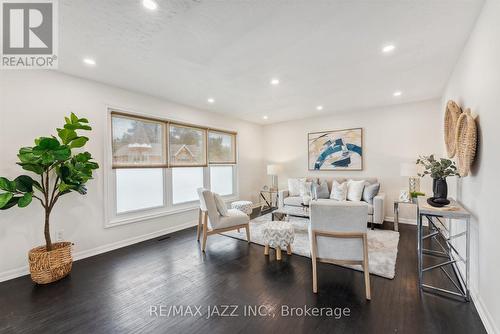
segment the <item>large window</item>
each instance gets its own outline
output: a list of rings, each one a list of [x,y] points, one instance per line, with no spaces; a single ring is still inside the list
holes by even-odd
[[[204,186],[203,167],[189,167],[187,168],[172,168],[172,192],[173,204],[176,204],[194,201],[198,200],[198,196],[197,189]]]
[[[165,125],[162,123],[143,119],[139,119],[121,115],[116,115],[112,117],[112,125],[113,167],[136,167],[141,166],[145,167],[156,166],[166,166]]]
[[[185,167],[194,166],[206,166],[207,162],[206,155],[206,130],[182,125],[170,124],[169,129],[169,151],[170,153],[169,158],[170,166],[181,166]]]
[[[112,214],[115,219],[133,220],[135,216],[148,215],[140,212],[150,211],[154,215],[179,209],[196,207],[198,199],[197,189],[201,187],[209,188],[222,196],[236,196],[236,167],[237,157],[235,132],[211,129],[207,127],[127,114],[113,111],[111,117],[113,182],[112,186],[115,211]]]
[[[150,168],[146,169],[135,168],[133,169],[116,169],[116,209],[117,213],[121,213],[138,210],[163,206],[164,202],[163,179],[163,170]]]
[[[229,195],[233,194],[234,190],[234,170],[233,166],[210,166],[210,177],[211,191],[215,192],[222,196]]]

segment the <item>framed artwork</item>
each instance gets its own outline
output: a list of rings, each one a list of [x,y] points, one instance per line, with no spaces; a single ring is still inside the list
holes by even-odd
[[[363,170],[363,152],[362,148],[363,142],[363,128],[349,129],[308,133],[308,170],[325,171],[358,170]]]

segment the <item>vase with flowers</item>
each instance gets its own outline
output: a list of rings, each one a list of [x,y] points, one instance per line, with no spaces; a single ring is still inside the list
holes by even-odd
[[[422,166],[425,170],[417,175],[421,177],[428,175],[433,179],[433,196],[426,201],[431,205],[437,207],[441,207],[450,203],[451,202],[447,199],[448,191],[447,181],[446,178],[450,176],[460,176],[454,161],[444,158],[436,158],[433,154],[428,156],[420,156],[417,160],[416,164]]]

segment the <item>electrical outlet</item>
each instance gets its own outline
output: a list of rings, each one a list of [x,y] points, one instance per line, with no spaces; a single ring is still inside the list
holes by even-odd
[[[63,241],[64,237],[63,238],[64,232],[64,230],[58,230],[56,233],[56,238],[57,242],[59,242]]]

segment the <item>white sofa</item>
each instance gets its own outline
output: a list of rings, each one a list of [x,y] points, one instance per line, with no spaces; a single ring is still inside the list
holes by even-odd
[[[368,211],[367,222],[374,224],[383,224],[385,217],[384,203],[385,197],[385,193],[380,192],[373,198],[373,202],[372,204],[364,202],[368,207]],[[302,196],[289,196],[289,191],[288,190],[280,190],[278,196],[278,206],[281,208],[288,206],[293,206],[302,207]],[[377,178],[369,177],[359,178],[361,177],[341,177],[319,178],[314,178],[308,177],[306,181],[319,181],[326,180],[329,188],[329,193],[331,191],[333,180],[342,183],[350,179],[355,180],[365,180],[368,184],[378,183]],[[319,199],[319,201],[334,201],[331,199]]]

